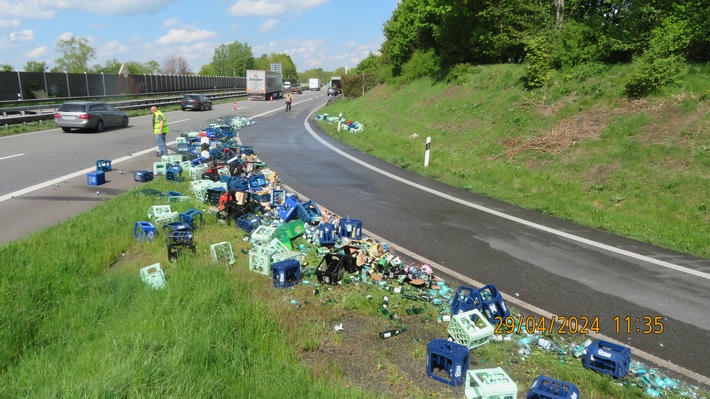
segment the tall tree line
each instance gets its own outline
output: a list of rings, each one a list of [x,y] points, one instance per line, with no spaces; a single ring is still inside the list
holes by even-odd
[[[703,0],[402,0],[384,26],[385,41],[382,46],[382,53],[387,62],[391,63],[395,75],[399,74],[403,66],[417,53],[432,51],[444,69],[461,63],[486,64],[506,62],[522,62],[525,57],[526,42],[534,38],[544,42],[552,67],[568,67],[587,62],[615,63],[628,62],[647,51],[654,37],[671,29],[682,31],[683,40],[671,46],[678,55],[691,62],[707,62],[710,58],[710,2]]]

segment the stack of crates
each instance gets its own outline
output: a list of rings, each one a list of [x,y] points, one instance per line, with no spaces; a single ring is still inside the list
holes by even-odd
[[[192,231],[173,231],[167,239],[166,241],[168,258],[170,262],[176,261],[183,252],[185,250],[190,250],[194,255],[196,252],[196,248],[193,242],[194,237]]]
[[[468,370],[466,376],[465,395],[467,399],[517,399],[517,385],[507,374],[501,367],[496,368],[472,370]]]
[[[595,340],[587,347],[584,362],[584,366],[590,369],[598,371],[602,373],[608,374],[618,379],[624,377],[627,373],[631,364],[631,352],[630,348],[608,342],[601,340]]]
[[[271,267],[274,255],[280,253],[284,253],[290,251],[277,239],[272,239],[268,244],[263,246],[261,245],[254,246],[249,252],[249,270],[269,276],[271,276],[272,271]]]
[[[454,341],[465,346],[470,350],[485,344],[489,342],[494,333],[494,328],[490,322],[484,318],[478,309],[474,309],[469,311],[457,314],[452,317],[448,327],[448,332]]]
[[[542,375],[534,380],[526,395],[526,399],[578,399],[580,396],[580,390],[573,384]]]
[[[452,386],[460,386],[464,384],[469,365],[469,350],[464,346],[455,342],[448,341],[447,339],[438,338],[431,341],[427,344],[427,374],[429,377]]]

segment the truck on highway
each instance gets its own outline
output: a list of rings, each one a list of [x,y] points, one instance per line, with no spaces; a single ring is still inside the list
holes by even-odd
[[[338,94],[342,94],[342,86],[341,77],[337,76],[332,76],[331,79],[330,86],[338,91]]]
[[[250,99],[259,99],[268,100],[282,98],[284,91],[284,84],[283,77],[281,73],[263,70],[246,70],[246,84],[247,94]]]
[[[321,83],[320,79],[316,78],[309,78],[309,87],[310,91],[320,91]]]

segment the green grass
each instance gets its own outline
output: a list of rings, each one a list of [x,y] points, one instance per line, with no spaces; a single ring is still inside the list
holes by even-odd
[[[426,345],[432,337],[446,337],[446,324],[433,322],[439,313],[427,303],[412,302],[371,285],[351,284],[329,288],[303,284],[288,290],[274,289],[269,278],[248,270],[248,259],[240,250],[251,248],[240,229],[219,223],[200,201],[172,203],[171,208],[181,213],[192,207],[203,211],[204,223],[196,232],[196,255],[187,255],[169,264],[163,234],[151,242],[136,242],[133,236],[134,221],[145,220],[151,206],[162,203],[157,197],[137,195],[134,190],[50,228],[0,248],[0,398],[116,397],[139,398],[265,397],[360,398],[395,397],[430,398],[448,394],[448,387],[425,377]],[[515,341],[488,345],[472,350],[472,368],[502,366],[518,384],[521,393],[539,373],[573,381],[588,398],[641,398],[641,391],[629,381],[619,385],[603,375],[584,369],[577,358],[553,355],[537,348],[521,362]],[[378,303],[389,293],[391,307],[411,328],[400,337],[381,342],[371,330],[380,331],[400,325],[381,316]],[[139,269],[160,261],[167,278],[167,288],[157,291],[140,282]],[[232,242],[237,263],[229,268],[210,259],[209,244],[224,241]],[[189,192],[189,183],[174,183],[157,180],[140,187]],[[348,339],[332,329],[334,323],[355,319]],[[360,379],[344,378],[352,361],[366,366]],[[321,259],[309,250],[306,269],[313,270]],[[404,309],[423,305],[425,314],[407,317]],[[303,361],[304,356],[322,358],[314,364]],[[376,378],[379,389],[370,384]]]
[[[705,258],[710,258],[710,214],[707,200],[710,196],[710,117],[708,65],[692,66],[685,81],[645,100],[630,101],[622,97],[622,89],[628,66],[586,66],[553,74],[547,88],[528,92],[521,88],[522,67],[515,65],[481,66],[464,87],[423,79],[403,87],[379,86],[361,98],[336,102],[323,110],[331,115],[343,114],[346,120],[357,120],[365,125],[365,131],[358,134],[336,131],[335,124],[319,123],[322,129],[342,141],[393,164],[436,179],[514,204],[589,226]],[[423,166],[425,137],[432,137],[430,167]]]

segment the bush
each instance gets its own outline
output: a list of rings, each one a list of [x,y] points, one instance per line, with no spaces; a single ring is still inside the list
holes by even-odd
[[[461,85],[461,86],[465,85],[470,82],[472,76],[480,71],[473,65],[464,63],[455,65],[449,72],[446,77],[446,82],[452,84]]]
[[[668,84],[679,82],[687,72],[686,60],[683,55],[687,50],[689,43],[688,24],[673,17],[667,17],[662,23],[660,27],[653,30],[651,35],[652,37],[647,50],[632,63],[632,71],[626,82],[625,89],[627,97],[636,98],[645,96]]]
[[[549,78],[550,60],[545,38],[539,36],[535,37],[531,37],[525,40],[526,62],[524,79],[527,87],[531,89],[543,87],[547,82]]]
[[[402,84],[408,83],[420,78],[434,76],[439,70],[440,60],[433,50],[423,51],[414,51],[414,53],[411,58],[403,65],[399,80]]]

